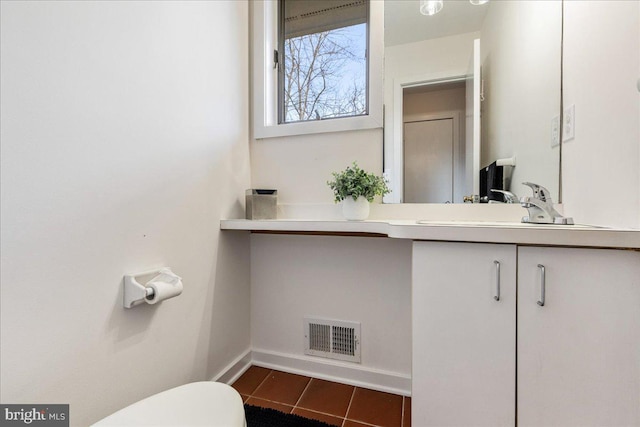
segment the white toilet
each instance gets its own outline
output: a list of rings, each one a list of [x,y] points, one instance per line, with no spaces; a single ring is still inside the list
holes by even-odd
[[[185,426],[246,427],[245,420],[243,402],[241,397],[236,390],[226,384],[208,381],[186,384],[151,396],[122,409],[94,424],[99,427],[114,426]]]

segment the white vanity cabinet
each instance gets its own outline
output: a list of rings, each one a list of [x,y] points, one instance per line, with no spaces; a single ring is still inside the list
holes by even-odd
[[[476,243],[414,242],[413,251],[412,306],[413,312],[412,421],[415,426],[516,426],[540,426],[640,426],[640,252],[623,250],[533,247]],[[495,261],[500,262],[500,301],[494,299],[497,271]]]
[[[517,358],[517,378],[518,426],[528,427],[549,426],[640,426],[640,252],[619,250],[566,248],[518,247]],[[545,299],[543,307],[538,304],[541,293],[541,265],[545,270]]]
[[[514,426],[515,419],[516,277],[516,245],[436,242],[415,242],[413,246],[412,327],[413,346],[412,365],[412,425],[421,427],[434,426]]]

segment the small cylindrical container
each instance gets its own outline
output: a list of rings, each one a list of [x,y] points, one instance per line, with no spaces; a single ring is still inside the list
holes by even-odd
[[[252,220],[277,219],[277,190],[271,189],[248,189],[246,192],[246,219]]]

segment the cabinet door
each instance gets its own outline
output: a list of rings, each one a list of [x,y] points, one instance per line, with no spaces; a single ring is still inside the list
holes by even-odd
[[[412,312],[413,361],[412,370],[412,425],[421,427],[434,426],[515,426],[515,308],[516,248],[512,245],[435,242],[415,242],[413,247]],[[500,299],[496,300],[498,266],[494,261],[500,262]]]
[[[640,426],[640,252],[618,250],[518,247],[518,349],[517,372],[518,426]],[[546,283],[544,306],[539,305],[541,290],[541,269],[538,265],[544,266]]]

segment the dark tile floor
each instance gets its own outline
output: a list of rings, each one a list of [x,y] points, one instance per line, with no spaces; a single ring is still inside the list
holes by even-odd
[[[242,396],[245,403],[252,405],[275,409],[287,413],[291,413],[325,422],[338,427],[410,427],[411,398],[338,383],[252,366],[232,385]]]

